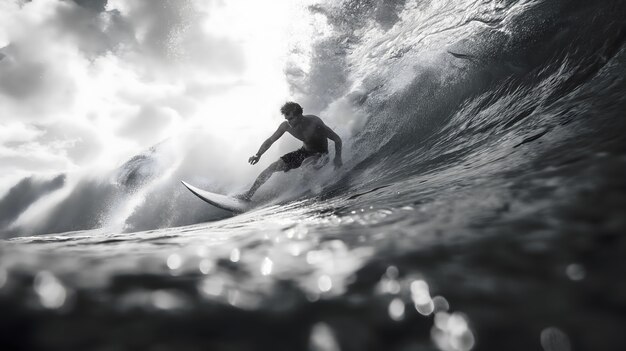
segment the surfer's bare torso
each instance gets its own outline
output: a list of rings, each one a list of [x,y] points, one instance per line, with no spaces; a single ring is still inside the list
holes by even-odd
[[[326,126],[319,117],[312,115],[303,115],[295,122],[287,121],[282,122],[279,128],[287,132],[299,140],[303,141],[303,147],[308,151],[319,153],[328,153],[328,140],[329,134]]]

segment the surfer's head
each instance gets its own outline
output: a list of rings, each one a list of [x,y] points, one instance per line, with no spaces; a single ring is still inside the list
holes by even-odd
[[[286,117],[290,112],[294,112],[292,113],[297,116],[302,115],[303,111],[302,107],[297,103],[293,102],[289,101],[291,102],[286,102],[280,109],[281,114],[285,115]]]
[[[280,110],[289,124],[291,125],[298,120],[298,118],[302,116],[303,110],[301,106],[297,103],[293,102],[287,102],[282,106]]]

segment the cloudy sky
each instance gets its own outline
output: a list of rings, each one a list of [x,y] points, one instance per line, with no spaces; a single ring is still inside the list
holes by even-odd
[[[201,130],[226,140],[256,135],[255,145],[273,131],[281,117],[276,110],[291,93],[285,78],[285,66],[306,68],[306,62],[297,62],[307,49],[306,41],[311,35],[311,24],[293,20],[305,7],[302,1],[276,0],[265,2],[250,0],[73,0],[1,0],[0,5],[0,194],[4,192],[20,179],[29,175],[52,176],[61,172],[78,172],[99,167],[114,167],[162,140],[176,137],[190,130]]]

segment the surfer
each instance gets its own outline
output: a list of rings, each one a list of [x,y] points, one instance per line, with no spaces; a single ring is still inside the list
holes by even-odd
[[[318,117],[314,115],[303,115],[303,110],[301,106],[294,102],[287,102],[281,107],[280,111],[286,121],[282,122],[274,133],[266,140],[263,143],[256,154],[250,157],[248,161],[251,165],[255,165],[269,148],[276,141],[286,132],[303,142],[303,146],[297,150],[284,155],[260,173],[250,189],[245,193],[238,196],[240,199],[250,200],[259,187],[267,181],[274,172],[282,171],[287,172],[292,169],[300,167],[303,163],[308,164],[314,163],[328,154],[328,139],[333,140],[335,147],[335,152],[334,165],[336,170],[342,166],[342,159],[341,155],[342,147],[342,139]]]

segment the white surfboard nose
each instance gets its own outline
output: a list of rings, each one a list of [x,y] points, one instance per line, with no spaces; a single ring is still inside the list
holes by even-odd
[[[251,206],[250,202],[238,199],[228,196],[207,191],[196,187],[186,182],[181,180],[181,183],[189,190],[194,194],[204,201],[212,205],[217,207],[228,211],[241,213],[247,211]]]

